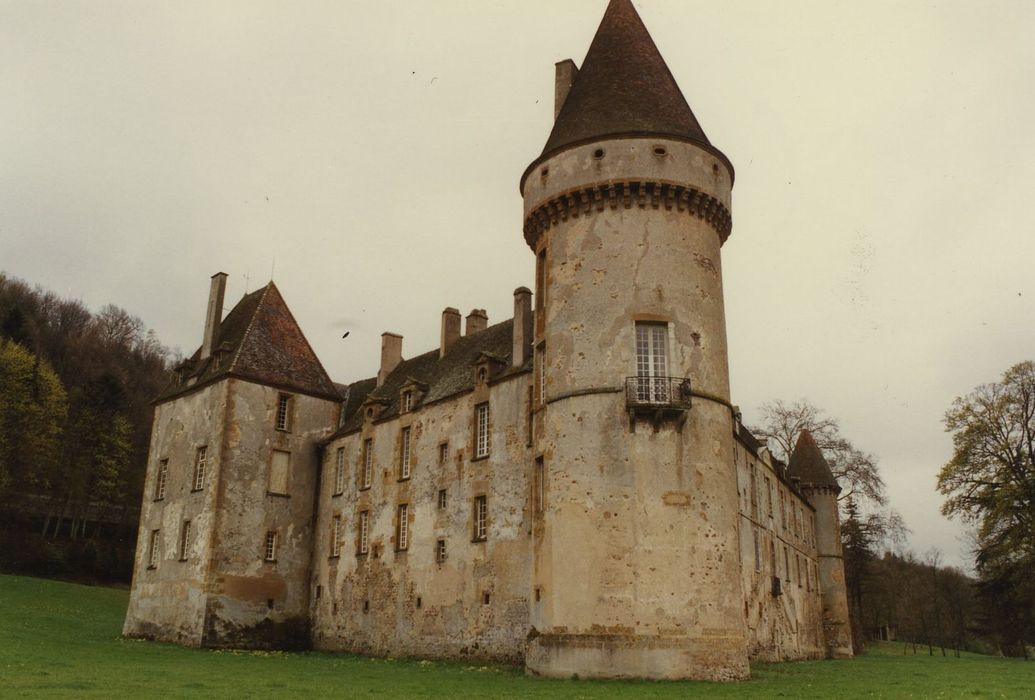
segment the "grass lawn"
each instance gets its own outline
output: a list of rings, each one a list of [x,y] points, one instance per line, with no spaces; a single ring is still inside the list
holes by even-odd
[[[426,697],[449,698],[549,697],[568,698],[628,697],[665,698],[690,697],[841,698],[864,697],[1035,697],[1035,663],[966,654],[962,659],[902,654],[901,643],[877,646],[867,656],[846,662],[806,662],[753,665],[753,680],[739,683],[557,681],[525,677],[517,668],[384,659],[328,654],[191,650],[169,645],[121,639],[120,632],[128,594],[125,590],[91,587],[24,577],[0,576],[0,697],[282,697]]]

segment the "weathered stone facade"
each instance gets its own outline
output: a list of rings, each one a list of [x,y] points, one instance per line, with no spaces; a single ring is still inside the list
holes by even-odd
[[[440,348],[404,360],[401,335],[385,333],[377,375],[345,386],[332,385],[273,285],[245,297],[224,320],[211,310],[201,350],[178,370],[178,382],[158,402],[126,634],[211,646],[306,646],[371,654],[492,659],[525,664],[529,672],[549,676],[738,679],[749,676],[749,659],[777,660],[851,655],[836,503],[837,485],[814,445],[806,445],[784,466],[743,427],[730,393],[720,251],[732,229],[733,166],[706,138],[629,1],[612,0],[581,70],[568,60],[557,65],[557,118],[547,146],[522,177],[525,237],[537,260],[536,291],[515,290],[515,319],[491,325],[482,309],[469,313],[463,336],[459,311],[443,311]],[[207,446],[208,482],[198,487],[192,461]],[[215,276],[210,309],[222,308],[222,276]],[[165,469],[164,498],[155,498]]]

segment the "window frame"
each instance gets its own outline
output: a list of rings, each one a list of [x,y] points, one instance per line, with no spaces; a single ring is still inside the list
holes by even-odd
[[[635,375],[637,379],[637,400],[644,403],[667,403],[671,400],[668,383],[664,380],[670,375],[671,365],[671,353],[669,345],[670,324],[666,321],[634,321],[634,351]]]
[[[272,449],[270,453],[267,481],[267,495],[282,497],[290,497],[291,475],[292,452],[288,450]],[[283,491],[274,490],[274,466],[277,454],[282,454],[286,455],[286,463],[284,476]]]
[[[473,460],[479,460],[488,458],[491,453],[490,426],[490,412],[489,401],[479,403],[475,406],[474,427],[474,455]]]
[[[331,535],[330,558],[339,558],[342,544],[341,529],[342,518],[340,514],[332,516],[331,531]]]
[[[411,453],[412,434],[410,426],[404,426],[400,432],[399,457],[399,481],[405,481],[411,479],[411,467],[410,463]]]
[[[195,456],[193,464],[192,478],[191,485],[192,483],[191,493],[203,491],[205,487],[207,472],[207,445],[203,445],[196,448]]]
[[[345,471],[346,467],[345,460],[345,447],[337,447],[335,457],[335,473],[333,495],[338,497],[344,493],[345,485]]]
[[[267,530],[265,538],[263,552],[263,561],[267,563],[275,563],[277,560],[278,538],[279,540],[278,534],[276,530]]]
[[[370,519],[369,510],[364,510],[359,512],[357,536],[357,555],[365,555],[369,554],[370,548]]]
[[[160,537],[161,529],[153,529],[150,536],[148,558],[148,564],[147,568],[151,570],[156,569],[160,560],[160,546],[161,542]]]
[[[373,438],[366,438],[363,442],[363,461],[361,465],[361,477],[359,490],[365,490],[370,489],[372,485],[373,467]]]
[[[159,460],[159,464],[156,476],[154,491],[154,501],[160,501],[164,500],[167,491],[168,471],[169,458],[164,458]]]
[[[189,549],[191,529],[191,520],[183,520],[181,523],[181,528],[178,543],[178,561],[185,562],[189,560]]]
[[[292,395],[284,393],[279,393],[278,396],[275,415],[275,430],[282,432],[291,432],[291,419],[293,399]]]
[[[409,524],[408,520],[409,512],[409,503],[401,503],[397,505],[396,514],[397,519],[396,524],[396,539],[395,546],[396,552],[404,552],[408,550],[409,546]]]
[[[474,498],[473,511],[473,542],[483,542],[487,540],[488,528],[488,520],[487,495],[479,495]]]

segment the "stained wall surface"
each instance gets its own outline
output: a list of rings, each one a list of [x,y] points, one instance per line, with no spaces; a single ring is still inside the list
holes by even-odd
[[[423,406],[416,396],[413,410],[384,421],[377,420],[377,406],[359,431],[332,440],[325,450],[319,496],[312,585],[313,640],[315,648],[387,655],[493,659],[521,663],[528,629],[530,552],[529,510],[532,461],[528,428],[529,372],[477,383],[472,391]],[[475,407],[489,403],[489,457],[475,458]],[[487,517],[485,539],[476,539],[475,498],[486,498]],[[403,479],[401,433],[410,429],[410,476]],[[368,489],[363,486],[364,443],[370,440],[372,480]],[[342,493],[336,493],[337,450],[342,449],[346,467]],[[405,550],[399,543],[399,505],[408,506]],[[368,547],[362,552],[359,527],[361,511],[369,515]],[[340,518],[338,557],[333,552],[335,516]],[[438,559],[438,541],[445,542],[445,560]],[[440,491],[444,491],[444,506],[440,508]]]

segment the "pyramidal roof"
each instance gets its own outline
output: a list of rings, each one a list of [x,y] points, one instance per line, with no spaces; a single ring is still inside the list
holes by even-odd
[[[831,487],[840,489],[837,481],[833,475],[829,465],[811,434],[807,429],[803,429],[799,435],[796,445],[790,457],[787,472],[788,476],[792,478],[797,477],[803,486]]]
[[[710,143],[651,37],[630,0],[611,0],[587,54],[558,116],[543,152],[544,156],[582,142],[618,135],[659,135],[691,140],[710,146]]]
[[[202,360],[199,349],[177,369],[181,377],[160,396],[158,401],[163,401],[227,376],[232,376],[315,396],[338,399],[340,394],[326,372],[273,281],[264,287],[245,295],[222,321],[213,343],[212,355]]]

